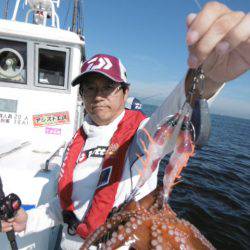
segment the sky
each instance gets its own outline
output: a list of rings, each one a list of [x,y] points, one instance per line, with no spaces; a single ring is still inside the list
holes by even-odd
[[[187,59],[188,53],[186,45],[186,16],[191,12],[196,13],[200,10],[198,5],[204,6],[209,1],[203,0],[96,0],[81,0],[83,4],[84,24],[84,33],[86,44],[86,56],[88,58],[98,53],[105,53],[114,55],[120,58],[127,69],[128,80],[131,84],[131,95],[137,97],[144,103],[159,105],[184,76],[188,68],[187,63]],[[227,84],[213,103],[210,112],[219,114],[246,118],[250,119],[250,73],[249,71],[242,76]],[[67,15],[67,5],[72,6],[73,0],[61,0],[61,8],[57,11],[61,19],[61,24],[62,28],[67,28],[69,24],[71,12]],[[225,0],[220,2],[225,3],[229,8],[246,12],[250,12],[250,0]],[[15,0],[10,0],[10,9],[14,7]],[[0,14],[2,16],[4,3],[0,6]],[[19,18],[23,14],[19,14]],[[3,3],[6,1],[0,0]]]

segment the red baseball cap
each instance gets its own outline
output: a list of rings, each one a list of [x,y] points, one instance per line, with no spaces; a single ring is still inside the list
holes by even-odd
[[[119,59],[113,56],[105,54],[98,54],[87,60],[83,63],[83,64],[81,68],[81,73],[71,82],[72,86],[76,86],[77,85],[81,82],[83,82],[85,76],[90,73],[93,72],[101,74],[107,77],[116,82],[124,83],[129,84],[127,81],[126,70],[125,68]]]

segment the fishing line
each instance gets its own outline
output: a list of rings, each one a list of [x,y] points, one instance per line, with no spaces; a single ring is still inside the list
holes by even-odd
[[[198,0],[194,0],[194,1],[199,9],[201,10],[202,8],[202,6]]]

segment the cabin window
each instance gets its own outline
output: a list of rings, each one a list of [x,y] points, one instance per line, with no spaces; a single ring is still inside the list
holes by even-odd
[[[11,40],[4,39],[0,39],[0,81],[4,81],[9,82],[25,84],[27,83],[27,44],[24,42],[15,41]]]
[[[67,49],[61,50],[57,50],[56,48],[52,47],[48,48],[39,46],[37,50],[38,54],[38,68],[37,85],[41,87],[57,88],[62,89],[66,89],[67,87],[68,57],[68,53]]]
[[[7,99],[0,98],[0,111],[7,112],[12,112],[16,113],[17,111],[17,100]]]

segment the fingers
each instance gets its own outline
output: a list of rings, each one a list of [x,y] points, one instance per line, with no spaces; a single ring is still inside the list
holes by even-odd
[[[1,221],[1,232],[7,232],[12,230],[13,228],[12,222]]]
[[[26,223],[28,218],[27,214],[21,207],[17,212],[16,216],[15,217],[15,222],[20,223]]]
[[[187,17],[186,22],[187,28],[189,28],[195,19],[197,15],[196,13],[190,13]]]
[[[21,207],[17,212],[16,216],[13,218],[7,220],[9,221],[0,221],[1,222],[2,230],[0,231],[4,232],[7,232],[13,230],[16,232],[20,232],[25,230],[26,228],[26,227],[28,216],[27,214]],[[1,230],[1,226],[0,228]]]
[[[243,14],[243,18],[241,18],[240,22],[225,36],[221,42],[221,43],[218,44],[216,49],[218,53],[222,55],[235,48],[239,46],[241,43],[246,42],[249,40],[250,40],[250,13],[246,14]]]
[[[26,226],[26,223],[20,223],[13,221],[15,222],[11,222],[1,221],[2,229],[1,227],[1,232],[4,232],[5,233],[10,231],[13,230],[16,232],[20,232],[25,230]]]
[[[206,4],[202,11],[200,12],[193,22],[189,28],[186,39],[187,41],[187,45],[190,46],[195,44],[207,31],[218,18],[225,14],[230,12],[230,11],[225,5],[215,2],[211,2],[207,4]]]
[[[211,55],[214,49],[218,56],[224,55],[224,54],[229,52],[243,42],[249,39],[249,35],[250,31],[249,27],[250,17],[242,12],[234,12],[229,9],[224,5],[216,2],[212,2],[207,4],[201,12],[196,16],[190,14],[187,18],[188,31],[187,36],[187,43],[189,47],[189,53],[188,64],[190,68],[196,68],[202,63]]]
[[[217,20],[194,46],[190,48],[190,54],[189,63],[192,67],[196,67],[204,61],[207,60],[206,59],[215,48],[218,55],[223,55],[229,51],[230,44],[226,41],[222,41],[227,35],[229,33],[234,29],[234,27],[238,25],[244,17],[244,12],[232,12],[224,15]]]
[[[21,232],[25,230],[26,228],[26,223],[21,223],[13,222],[13,228],[15,232]]]

